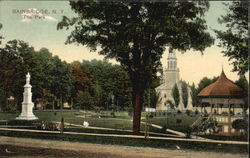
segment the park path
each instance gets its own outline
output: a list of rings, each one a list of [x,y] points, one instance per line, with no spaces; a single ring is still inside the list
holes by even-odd
[[[23,138],[10,137],[0,136],[0,144],[11,145],[34,148],[56,149],[63,150],[81,152],[95,153],[104,154],[110,154],[110,157],[115,156],[113,157],[132,158],[134,157],[139,158],[202,158],[240,158],[245,158],[249,155],[240,153],[231,154],[227,153],[209,152],[199,152],[188,150],[181,149],[177,150],[165,149],[161,149],[146,147],[133,147],[129,146],[111,145],[96,144],[88,143],[68,142],[64,141],[46,140],[37,139]],[[9,151],[13,150],[10,147],[8,150]]]
[[[240,141],[229,141],[219,140],[201,139],[191,139],[181,138],[163,137],[150,136],[146,138],[148,139],[163,140],[184,141],[189,142],[205,142],[210,143],[227,144],[242,144],[249,145],[249,143],[248,142]],[[112,137],[128,138],[132,138],[145,139],[145,136],[135,135],[127,135],[111,134],[107,134],[89,133],[69,132],[63,132],[64,134],[75,135],[84,135],[95,136]],[[18,129],[4,128],[0,128],[0,130],[7,131],[26,132],[43,133],[60,133],[60,131],[48,131],[40,130],[22,129]]]

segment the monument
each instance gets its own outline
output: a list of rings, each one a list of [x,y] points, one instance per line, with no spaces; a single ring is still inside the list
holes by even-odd
[[[30,76],[29,71],[26,76],[26,84],[24,86],[23,100],[22,105],[22,110],[21,114],[15,119],[22,120],[34,120],[38,119],[33,113],[34,102],[33,104],[32,99],[32,94],[31,90],[32,86],[30,84]]]

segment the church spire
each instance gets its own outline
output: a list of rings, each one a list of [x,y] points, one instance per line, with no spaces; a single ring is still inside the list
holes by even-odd
[[[168,61],[168,65],[167,70],[177,70],[177,60],[175,52],[170,48],[169,50],[169,54],[167,59]]]

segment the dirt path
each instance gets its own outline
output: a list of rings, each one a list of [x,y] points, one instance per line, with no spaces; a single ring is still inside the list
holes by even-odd
[[[233,154],[222,153],[208,152],[198,152],[187,150],[178,150],[160,149],[145,147],[118,146],[114,145],[105,145],[86,143],[67,142],[61,141],[44,140],[36,139],[22,138],[8,137],[0,136],[0,156],[8,157],[12,155],[14,157],[67,157],[78,157],[109,158],[119,158],[117,157],[125,158],[134,158],[132,157],[141,158],[246,158],[249,156],[246,154],[239,154],[241,153]]]

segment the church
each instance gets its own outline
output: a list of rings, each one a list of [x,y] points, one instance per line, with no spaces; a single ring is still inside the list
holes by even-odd
[[[174,108],[177,110],[183,111],[186,110],[192,110],[192,102],[190,93],[191,91],[189,86],[189,84],[187,89],[188,91],[188,103],[186,109],[184,106],[182,99],[182,91],[181,86],[182,88],[182,82],[180,79],[180,71],[178,67],[177,66],[177,60],[176,55],[174,51],[171,52],[170,51],[167,60],[167,68],[163,70],[161,85],[157,87],[156,88],[156,93],[160,94],[159,95],[159,99],[156,108],[157,111],[164,111],[171,110],[171,107],[168,101],[171,101],[174,105],[174,100],[172,96],[172,90],[175,85],[176,84],[178,88],[180,101],[178,106]]]

